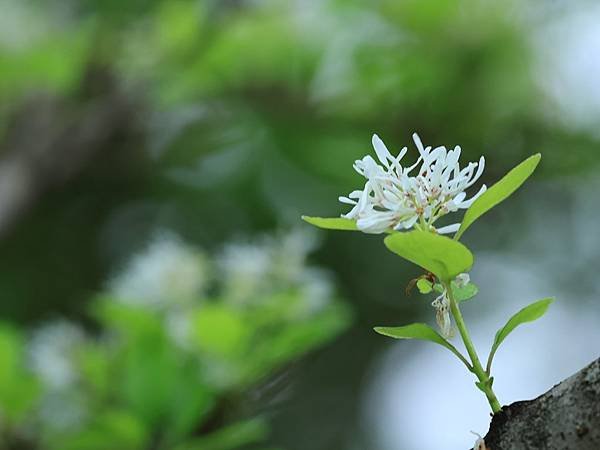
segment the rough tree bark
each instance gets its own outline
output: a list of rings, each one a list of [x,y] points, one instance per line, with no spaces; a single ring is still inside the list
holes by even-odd
[[[600,358],[574,375],[560,383],[544,394],[533,400],[516,402],[508,406],[504,406],[501,412],[496,414],[492,419],[490,429],[484,439],[487,450],[600,450]]]

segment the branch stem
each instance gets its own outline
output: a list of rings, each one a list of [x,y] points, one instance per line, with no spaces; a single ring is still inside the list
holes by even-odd
[[[487,399],[494,414],[501,410],[500,404],[492,388],[492,379],[488,373],[483,368],[476,351],[461,313],[458,303],[455,299],[452,291],[450,282],[443,282],[444,286],[446,290],[450,304],[451,311],[464,344],[472,364],[472,371],[477,377],[479,381],[476,386],[485,394]]]

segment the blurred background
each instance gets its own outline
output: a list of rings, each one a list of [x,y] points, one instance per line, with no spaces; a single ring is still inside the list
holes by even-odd
[[[300,221],[300,214],[336,216],[348,210],[336,200],[362,184],[351,163],[370,152],[371,133],[378,133],[393,151],[410,145],[415,130],[427,145],[462,145],[464,162],[486,157],[485,183],[489,185],[530,154],[542,152],[543,161],[532,179],[508,201],[482,218],[463,238],[477,256],[471,279],[480,286],[480,295],[463,308],[478,350],[486,355],[495,332],[511,314],[532,301],[554,295],[558,300],[546,318],[511,335],[495,359],[495,388],[502,404],[535,397],[599,356],[600,326],[597,275],[600,251],[598,194],[600,187],[600,8],[595,2],[450,0],[292,0],[0,0],[0,449],[120,450],[403,450],[466,449],[489,427],[488,406],[470,377],[451,355],[426,343],[395,342],[374,334],[371,327],[435,320],[430,297],[404,293],[408,281],[420,273],[387,251],[380,236],[314,230]]]

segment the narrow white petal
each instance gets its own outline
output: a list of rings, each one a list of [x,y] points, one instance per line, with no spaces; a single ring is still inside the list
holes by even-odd
[[[465,199],[466,195],[466,193],[465,192],[461,192],[452,199],[453,202],[457,204],[459,204]]]
[[[418,219],[418,215],[415,214],[415,215],[402,222],[401,223],[402,227],[406,229],[409,229],[413,227],[417,221]]]
[[[455,232],[460,228],[460,223],[456,223],[450,225],[439,228],[436,229],[437,233],[440,234],[447,234]]]
[[[341,196],[337,199],[342,203],[352,205],[356,205],[358,202],[347,197]]]
[[[370,211],[366,216],[362,217],[357,220],[357,228],[365,233],[374,234],[379,234],[384,232],[393,226],[394,218],[394,213],[390,212],[384,212]]]
[[[485,159],[482,155],[479,161],[476,174],[473,177],[467,184],[467,188],[473,184],[479,179],[483,172],[485,165]]]
[[[471,198],[469,200],[463,201],[459,204],[457,204],[459,208],[465,209],[470,207],[478,197],[479,198],[487,189],[486,185],[482,185],[482,186],[478,192]]]
[[[428,153],[424,147],[420,138],[416,132],[412,134],[413,140],[421,156],[424,157],[426,153]]]
[[[372,144],[375,151],[380,162],[389,168],[389,160],[393,160],[393,158],[382,140],[378,136],[377,134],[373,134],[372,139]]]

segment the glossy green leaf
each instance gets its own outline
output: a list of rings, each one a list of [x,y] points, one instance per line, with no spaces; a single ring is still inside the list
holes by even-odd
[[[355,220],[338,217],[340,218],[324,218],[316,217],[302,216],[302,219],[310,224],[323,229],[335,230],[352,231],[358,231]]]
[[[492,208],[507,198],[521,186],[533,172],[541,159],[541,155],[539,153],[529,157],[511,170],[500,180],[492,186],[473,203],[466,212],[460,227],[454,238],[458,240],[470,225],[476,220]]]
[[[391,251],[431,272],[444,281],[451,280],[459,274],[467,271],[473,265],[473,256],[466,246],[456,241],[444,236],[429,232],[415,230],[417,231],[395,233],[385,238],[385,244]]]
[[[488,374],[494,356],[498,348],[508,335],[517,327],[522,324],[535,321],[545,314],[549,306],[554,300],[554,298],[545,298],[529,305],[522,309],[510,318],[504,327],[496,333],[494,341],[488,360]]]
[[[445,347],[449,348],[449,344],[443,337],[427,324],[421,323],[415,323],[409,325],[397,327],[375,327],[374,330],[379,334],[397,339],[411,339],[424,340],[436,343]]]
[[[375,327],[374,330],[379,334],[397,339],[412,339],[432,342],[440,345],[448,349],[453,353],[471,370],[469,363],[459,351],[454,346],[428,325],[423,323],[414,323],[409,325],[397,327]]]
[[[427,294],[432,292],[433,288],[433,284],[428,280],[422,278],[417,280],[416,285],[418,289],[421,294]]]

